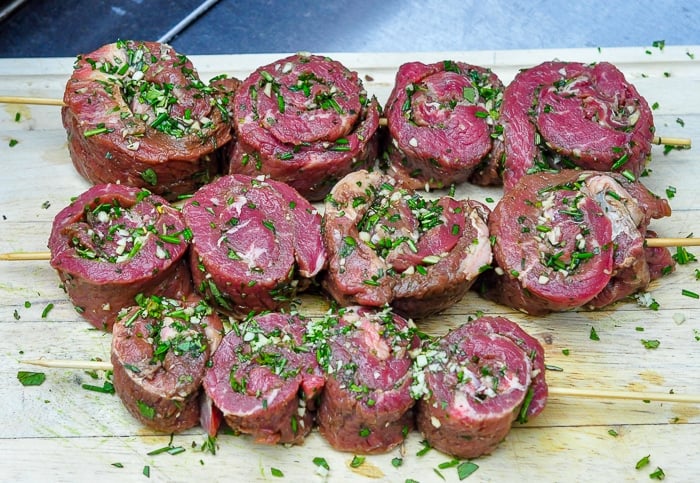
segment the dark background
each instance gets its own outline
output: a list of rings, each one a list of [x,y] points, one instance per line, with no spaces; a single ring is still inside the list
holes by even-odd
[[[279,0],[220,0],[168,42],[181,53],[192,54],[319,52],[454,51],[586,47],[649,46],[656,40],[665,40],[667,45],[700,44],[700,1],[637,1],[515,0],[511,1],[479,0],[376,0],[319,1]],[[118,39],[159,40],[204,0],[123,0],[101,1],[0,0],[0,9],[13,4],[21,4],[0,21],[0,57],[72,56],[89,52]]]

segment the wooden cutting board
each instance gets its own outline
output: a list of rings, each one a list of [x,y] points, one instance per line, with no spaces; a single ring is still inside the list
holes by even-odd
[[[93,379],[83,370],[45,369],[46,381],[38,387],[23,387],[16,378],[19,370],[38,370],[21,364],[19,360],[40,358],[109,360],[110,335],[93,330],[79,317],[59,287],[58,277],[46,261],[0,263],[0,475],[7,481],[119,481],[144,479],[145,467],[153,481],[405,481],[459,481],[450,457],[433,450],[421,455],[421,436],[414,432],[403,447],[385,455],[368,457],[357,469],[350,466],[354,456],[333,451],[316,432],[302,446],[287,448],[256,445],[246,436],[218,435],[216,455],[200,449],[206,437],[200,427],[174,437],[154,433],[134,422],[117,397],[84,390],[82,384],[102,385],[103,378]],[[557,368],[547,373],[550,386],[588,389],[700,394],[700,300],[682,295],[683,288],[699,294],[698,262],[685,265],[648,289],[660,306],[657,312],[630,302],[595,312],[573,312],[532,318],[483,300],[473,293],[447,312],[422,322],[420,327],[433,334],[444,333],[478,311],[511,317],[544,344],[548,364]],[[525,425],[516,425],[494,454],[474,460],[479,467],[470,481],[578,481],[582,480],[645,481],[660,466],[669,481],[692,481],[700,472],[700,404],[600,400],[553,396],[543,414]],[[616,64],[655,108],[657,134],[700,140],[700,46],[602,49],[330,55],[361,74],[369,92],[385,102],[398,66],[407,61],[459,60],[492,68],[507,84],[520,69],[553,59],[589,62],[608,60]],[[89,185],[75,173],[69,158],[58,107],[3,104],[0,108],[0,252],[45,250],[53,216]],[[645,185],[661,196],[672,186],[676,188],[672,218],[653,222],[651,228],[666,237],[700,236],[700,162],[695,150],[664,152],[656,145]],[[61,98],[74,59],[0,59],[0,95]],[[259,55],[193,56],[193,61],[205,80],[222,72],[244,78],[257,67],[283,57],[282,53]],[[457,193],[493,204],[501,197],[501,189],[461,186]],[[300,312],[313,316],[327,310],[325,300],[306,296]],[[179,454],[147,454],[170,443],[186,450]],[[313,459],[322,456],[331,468],[326,476],[319,473]],[[645,349],[641,339],[661,341],[657,349]],[[649,454],[649,465],[635,470],[636,463]],[[41,314],[50,303],[54,306],[45,317]],[[601,340],[589,338],[593,327]]]

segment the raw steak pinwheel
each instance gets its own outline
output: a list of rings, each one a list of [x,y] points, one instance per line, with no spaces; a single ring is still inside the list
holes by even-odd
[[[412,381],[412,352],[419,347],[420,342],[414,330],[405,319],[393,314],[388,307],[381,311],[356,306],[340,309],[337,314],[328,314],[322,321],[309,323],[310,336],[320,348],[315,351],[319,355],[321,366],[327,375],[326,383],[319,407],[317,420],[321,434],[337,450],[362,454],[383,453],[402,443],[414,425],[412,408],[415,402],[409,391]]]
[[[323,237],[328,253],[328,269],[322,282],[325,289],[342,305],[363,305],[379,307],[389,304],[398,312],[412,318],[424,317],[438,312],[458,302],[468,290],[482,269],[490,264],[492,257],[487,224],[489,209],[479,202],[445,197],[435,200],[426,199],[416,192],[398,186],[396,180],[386,175],[360,170],[345,177],[336,185],[326,200],[323,221]]]
[[[447,61],[427,65],[419,62],[403,64],[398,70],[395,85],[389,97],[385,110],[390,138],[386,148],[389,166],[388,172],[413,189],[421,189],[425,187],[440,188],[466,181],[475,170],[480,170],[482,165],[492,165],[497,162],[489,159],[495,154],[494,143],[499,143],[500,125],[496,124],[504,87],[496,75],[488,69],[463,63]],[[489,183],[482,174],[479,178],[487,184],[501,183],[496,175]]]
[[[646,101],[615,66],[609,63],[584,64],[573,62],[547,62],[520,72],[506,88],[501,108],[505,153],[503,172],[504,187],[507,191],[525,174],[556,169],[579,167],[583,169],[628,172],[637,177],[641,173],[650,154],[654,130],[652,114]]]
[[[192,291],[189,269],[183,257],[186,253],[190,236],[179,211],[169,205],[166,200],[145,190],[119,185],[94,185],[57,214],[54,220],[48,245],[51,252],[51,266],[57,270],[65,291],[78,311],[95,327],[110,331],[120,308],[133,305],[134,298],[138,293],[153,294],[178,298]]]
[[[418,402],[417,426],[432,447],[459,458],[475,458],[492,452],[507,435],[515,419],[525,422],[527,417],[539,414],[546,404],[547,392],[544,370],[544,351],[539,342],[510,320],[500,317],[482,317],[452,330],[446,335],[426,345],[416,358],[414,365],[414,382],[411,389]]]
[[[583,306],[595,308],[612,303],[645,288],[651,279],[664,271],[657,267],[660,263],[672,270],[673,262],[667,250],[647,249],[644,244],[650,219],[671,215],[668,203],[652,194],[638,182],[633,182],[619,174],[588,171],[563,170],[558,173],[540,173],[524,176],[499,202],[489,219],[496,269],[483,274],[481,291],[488,298],[531,314],[537,314],[572,309]]]
[[[237,432],[252,435],[257,442],[269,444],[284,443],[301,443],[312,428],[316,399],[326,382],[313,352],[305,341],[305,334],[307,321],[295,315],[276,313],[267,313],[248,317],[227,333],[212,360],[213,364],[207,371],[203,383],[206,393],[221,412],[230,428]]]
[[[120,313],[114,326],[112,343],[111,360],[113,367],[113,381],[116,392],[130,413],[145,426],[164,432],[179,432],[197,425],[200,419],[200,391],[208,361],[222,337],[223,327],[221,320],[202,299],[193,298],[185,302],[153,295],[149,297],[138,295],[135,300],[136,305],[126,308]]]
[[[286,184],[261,177],[256,178],[241,174],[224,176],[199,190],[183,207],[183,215],[193,234],[190,261],[195,288],[208,300],[227,312],[244,315],[253,310],[272,310],[286,306],[300,289],[325,266],[326,256],[320,233],[321,217],[309,202]]]
[[[208,85],[200,80],[191,62],[167,45],[153,42],[119,41],[78,57],[71,77],[66,85],[62,118],[68,134],[68,146],[74,166],[81,175],[93,183],[117,183],[146,188],[169,199],[193,192],[219,171],[218,149],[232,138],[227,108],[233,94],[220,79],[215,85]]]
[[[348,173],[364,166],[376,158],[378,143],[375,133],[379,125],[379,107],[375,97],[369,97],[357,75],[338,62],[326,57],[300,53],[259,68],[241,84],[234,101],[234,127],[238,139],[230,160],[230,172],[253,175],[266,174],[274,179],[288,183],[309,200],[322,200],[338,179]]]

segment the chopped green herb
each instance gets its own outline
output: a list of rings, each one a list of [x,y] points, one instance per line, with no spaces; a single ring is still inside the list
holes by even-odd
[[[613,429],[609,429],[608,432],[609,435],[613,437],[617,437],[618,436],[618,432],[617,431]]]
[[[634,468],[638,470],[648,465],[650,461],[650,455],[646,455],[637,462]]]
[[[652,479],[656,479],[661,480],[665,479],[665,474],[661,468],[657,467],[655,471],[649,474],[649,478]]]
[[[545,364],[545,368],[548,370],[557,372],[561,372],[565,371],[561,367],[549,364]]]
[[[158,182],[156,173],[155,172],[152,168],[147,169],[141,173],[141,178],[147,183],[152,186],[155,186]]]
[[[115,390],[113,384],[108,381],[104,381],[103,386],[99,386],[87,384],[82,384],[81,386],[83,389],[95,392],[107,394],[115,394]]]
[[[570,353],[570,349],[566,348],[568,349],[562,349],[562,354],[566,356],[568,356]]]
[[[396,467],[394,468],[399,468],[403,463],[403,459],[400,457],[394,457],[391,461],[392,466]]]
[[[683,288],[681,292],[683,296],[684,296],[696,299],[700,299],[700,295],[698,293],[688,290],[684,289]]]
[[[416,454],[416,456],[423,456],[429,452],[432,448],[428,442],[427,440],[423,440],[419,443],[423,446]]]
[[[313,463],[317,466],[323,468],[327,470],[331,470],[325,458],[321,457],[314,457],[313,459]]]
[[[683,119],[681,118],[677,118],[676,121],[676,123],[683,127],[685,126],[685,123]]]
[[[137,406],[141,415],[148,419],[154,419],[155,415],[155,408],[152,407],[140,400],[137,400]]]
[[[659,104],[658,102],[654,102],[651,107],[652,107],[653,110],[655,110],[659,108]]]
[[[110,133],[114,131],[114,129],[108,128],[103,125],[98,125],[96,128],[87,130],[84,133],[84,137],[86,138],[101,134]]]
[[[697,258],[683,246],[677,246],[676,249],[676,253],[671,256],[679,265],[683,265],[688,263],[697,261]]]
[[[114,462],[116,463],[112,463],[111,466],[113,466],[117,468],[122,468],[124,467],[122,463],[118,462]]]
[[[351,468],[357,468],[362,465],[365,461],[366,457],[365,456],[361,456],[355,455],[352,460],[350,464]]]
[[[9,147],[11,148],[17,145],[20,142],[16,139],[10,139],[9,142]]]
[[[676,192],[676,188],[673,186],[668,186],[666,189],[666,194],[669,199],[671,199],[675,197]]]
[[[42,312],[41,317],[42,318],[46,318],[51,310],[54,308],[54,304],[49,302]]]
[[[590,330],[589,340],[599,341],[600,339],[597,333],[595,328],[592,326]]]
[[[271,467],[270,470],[272,476],[277,477],[284,477],[284,473],[280,470],[274,467]]]
[[[641,342],[646,349],[654,349],[658,348],[660,344],[660,340],[648,340],[642,339]]]
[[[15,115],[15,119],[14,117],[15,122],[20,122],[21,118],[21,114],[20,112],[16,112]]]
[[[146,465],[145,465],[142,472],[145,477],[150,478],[150,466]]]
[[[663,50],[665,46],[665,40],[656,40],[652,42],[652,46],[658,48],[659,50]]]
[[[41,372],[22,371],[18,371],[17,378],[23,386],[38,386],[42,384],[46,379],[45,373]]]
[[[474,463],[469,461],[465,461],[458,465],[457,468],[458,477],[460,481],[465,479],[471,475],[478,470],[479,466]]]

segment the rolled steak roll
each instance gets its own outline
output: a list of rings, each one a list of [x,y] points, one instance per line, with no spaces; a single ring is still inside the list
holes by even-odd
[[[555,169],[579,167],[583,169],[602,171],[625,171],[638,177],[650,155],[654,129],[652,113],[646,101],[615,66],[606,62],[591,64],[555,61],[549,62],[521,71],[506,88],[501,109],[505,154],[503,169],[504,189],[509,190],[525,174]]]
[[[617,174],[586,171],[563,170],[558,173],[540,173],[524,176],[499,202],[489,219],[496,269],[483,274],[480,289],[485,297],[530,314],[541,314],[583,307],[598,308],[614,302],[645,288],[658,271],[652,268],[658,261],[648,262],[646,255],[656,258],[656,253],[644,248],[646,228],[651,218],[659,218],[670,214],[668,203],[652,194],[642,185]]]
[[[425,317],[438,312],[458,302],[468,290],[482,269],[490,265],[492,257],[486,221],[490,210],[479,202],[445,197],[435,200],[428,200],[416,192],[402,187],[390,176],[360,170],[345,177],[336,185],[326,200],[323,221],[323,238],[328,254],[328,267],[321,284],[340,305],[361,305],[380,307],[389,304],[399,313],[411,318]]]
[[[48,245],[51,252],[51,266],[57,270],[64,289],[78,312],[96,328],[110,331],[120,308],[133,305],[134,297],[140,293],[179,298],[192,292],[192,284],[189,269],[184,258],[190,236],[179,211],[169,205],[166,200],[148,191],[121,185],[106,184],[94,186],[79,196],[68,206],[59,212],[54,219]]]
[[[154,42],[120,41],[78,57],[64,93],[63,124],[67,131],[69,150],[74,166],[81,175],[93,183],[117,183],[146,188],[171,200],[182,194],[191,193],[219,172],[219,149],[231,139],[228,105],[234,94],[227,89],[236,85],[219,82],[210,86],[200,80],[191,62],[167,45]]]
[[[262,174],[291,185],[308,200],[322,200],[336,182],[346,174],[373,161],[378,151],[378,141],[375,135],[379,125],[379,107],[375,98],[368,96],[358,75],[330,58],[304,53],[300,53],[259,68],[243,81],[234,99],[235,116],[234,125],[237,141],[230,159],[230,172],[256,176]]]
[[[412,62],[401,65],[396,75],[396,82],[384,109],[390,138],[386,148],[389,174],[400,179],[403,184],[413,189],[440,188],[466,181],[481,165],[496,163],[490,159],[495,152],[493,143],[499,143],[500,127],[497,123],[504,86],[496,75],[488,69],[459,62],[445,61],[427,65],[419,62]],[[492,182],[501,182],[497,176]]]
[[[539,342],[526,334],[513,322],[501,317],[485,317],[463,325],[425,346],[416,358],[414,365],[414,382],[411,389],[418,402],[417,426],[432,447],[458,458],[475,458],[492,452],[507,435],[515,419],[525,420],[527,414],[535,415],[543,409],[546,401],[546,384],[544,380],[544,352]]]
[[[255,316],[251,315],[227,333],[212,360],[213,364],[207,370],[203,383],[204,389],[215,405],[222,413],[227,423],[234,431],[252,435],[256,442],[271,444],[283,443],[300,444],[311,430],[317,399],[325,381],[314,353],[305,342],[306,321],[298,316],[279,313],[265,313]]]
[[[320,234],[321,217],[309,202],[288,185],[273,180],[237,174],[224,176],[199,190],[183,207],[183,215],[193,234],[190,261],[195,288],[210,301],[229,313],[245,315],[250,311],[274,310],[288,305],[298,291],[304,288],[313,277],[326,265],[326,253]]]
[[[389,307],[380,311],[356,306],[339,309],[338,314],[328,314],[319,324],[323,326],[321,336],[313,337],[321,348],[316,351],[327,377],[317,416],[319,429],[324,438],[337,450],[362,454],[384,453],[402,443],[414,426],[412,408],[415,402],[409,391],[412,381],[411,368],[413,351],[419,347],[420,342],[413,327],[404,319],[392,313]]]
[[[124,308],[120,313],[114,326],[111,355],[113,370],[113,382],[116,392],[129,412],[145,426],[164,432],[179,432],[197,425],[200,420],[200,389],[209,358],[221,338],[223,327],[221,320],[203,300],[197,298],[181,301],[153,295],[149,297],[138,295],[135,306]]]

